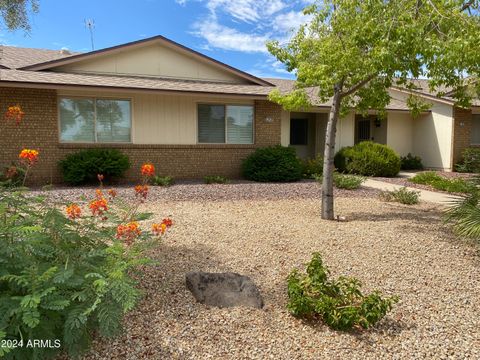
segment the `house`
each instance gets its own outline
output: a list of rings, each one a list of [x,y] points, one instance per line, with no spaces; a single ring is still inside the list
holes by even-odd
[[[40,163],[32,175],[35,183],[61,182],[58,164],[68,153],[94,147],[119,149],[130,157],[133,166],[127,177],[132,181],[142,163],[149,161],[155,164],[160,174],[183,178],[199,178],[207,175],[240,176],[241,161],[257,148],[278,144],[295,147],[299,156],[306,158],[323,151],[329,104],[319,102],[312,88],[311,95],[314,106],[307,111],[290,113],[268,100],[268,95],[276,86],[283,92],[293,88],[294,80],[262,79],[222,63],[161,36],[151,38],[86,53],[71,53],[65,50],[57,51],[1,46],[0,51],[0,111],[5,112],[9,106],[20,105],[26,115],[18,126],[11,122],[0,120],[0,165],[7,165],[17,159],[20,148],[32,148],[40,151]],[[430,110],[413,119],[406,105],[409,92],[399,88],[390,89],[392,97],[386,120],[379,121],[375,116],[362,117],[353,112],[339,122],[337,134],[337,149],[368,139],[389,145],[401,155],[409,153],[421,156],[426,167],[452,170],[465,147],[480,143],[480,107],[461,109],[455,107],[451,98],[438,98],[429,92],[421,81],[418,90],[413,91],[433,105]]]

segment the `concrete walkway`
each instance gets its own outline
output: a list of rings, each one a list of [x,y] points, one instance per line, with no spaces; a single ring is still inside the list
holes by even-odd
[[[439,204],[449,206],[447,205],[451,205],[452,201],[460,198],[460,197],[443,193],[419,189],[411,187],[407,187],[408,189],[420,192],[420,200]],[[385,191],[385,190],[390,191],[397,190],[403,187],[403,186],[386,182],[368,179],[363,183],[363,187],[364,186]]]

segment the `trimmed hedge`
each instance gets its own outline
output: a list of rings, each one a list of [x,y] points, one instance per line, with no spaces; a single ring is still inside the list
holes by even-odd
[[[74,185],[78,185],[97,182],[97,174],[103,174],[106,182],[114,178],[118,178],[122,177],[125,171],[129,169],[130,165],[129,158],[117,149],[87,149],[70,154],[63,160],[59,162],[60,167],[62,171],[65,182]]]
[[[356,174],[365,176],[394,177],[399,173],[401,165],[401,160],[399,156],[394,150],[387,146],[369,141],[365,141],[357,144],[351,147],[342,148],[335,156],[335,166],[339,172]]]
[[[297,158],[295,149],[278,145],[278,146],[267,147],[258,149],[243,161],[243,176],[247,179],[259,182],[292,182],[300,180],[302,178],[303,168],[301,161]]]

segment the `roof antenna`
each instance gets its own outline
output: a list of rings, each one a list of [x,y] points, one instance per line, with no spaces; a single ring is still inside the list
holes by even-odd
[[[92,19],[85,19],[85,25],[86,27],[89,31],[90,32],[91,44],[92,51],[94,51],[94,35],[93,30],[95,26],[94,20]]]

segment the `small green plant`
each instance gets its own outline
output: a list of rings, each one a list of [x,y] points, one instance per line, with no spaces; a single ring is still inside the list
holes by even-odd
[[[480,191],[477,189],[472,189],[472,191],[464,195],[459,199],[454,201],[445,213],[445,221],[452,224],[455,232],[461,236],[464,236],[479,241],[480,239]]]
[[[406,187],[401,188],[396,190],[388,191],[383,191],[380,193],[380,197],[383,201],[392,202],[392,201],[397,202],[408,205],[418,204],[420,196],[420,191],[410,190]]]
[[[462,161],[456,165],[456,169],[458,172],[471,173],[480,173],[480,148],[466,148],[462,154]]]
[[[151,181],[151,184],[155,186],[159,186],[166,187],[173,185],[175,183],[174,178],[173,178],[169,176],[154,176]]]
[[[294,316],[309,319],[322,319],[327,325],[336,330],[349,330],[356,327],[369,328],[374,325],[390,311],[399,298],[395,296],[383,298],[378,291],[365,295],[361,292],[361,283],[355,278],[340,277],[336,279],[329,279],[330,271],[324,266],[320,253],[314,253],[312,259],[307,265],[305,274],[301,273],[295,268],[288,277],[288,293],[289,301],[286,307]]]
[[[302,162],[297,158],[295,148],[285,147],[278,145],[276,146],[257,149],[256,151],[245,159],[242,166],[243,168],[243,174],[246,179],[261,182],[291,182],[300,180],[302,177]]]
[[[358,189],[361,185],[366,180],[365,177],[354,175],[335,173],[334,172],[333,182],[334,180],[334,185],[338,188],[342,189],[351,190]]]
[[[64,181],[72,185],[78,185],[90,183],[95,183],[97,180],[97,174],[103,174],[106,181],[114,178],[118,178],[122,177],[125,171],[129,169],[130,165],[128,157],[116,149],[87,149],[70,154],[64,159],[59,162],[63,175]]]
[[[204,183],[207,184],[226,184],[230,181],[225,177],[216,175],[214,176],[205,176],[204,179]]]
[[[419,156],[415,156],[410,153],[408,153],[406,157],[401,157],[401,169],[404,170],[421,170],[423,169],[423,165],[420,157]]]
[[[319,153],[316,158],[310,159],[302,160],[303,172],[303,177],[306,179],[311,179],[323,174],[323,158]]]
[[[473,183],[461,178],[449,179],[445,177],[439,175],[435,172],[431,171],[427,171],[416,175],[412,178],[408,180],[417,184],[429,185],[438,190],[457,193],[467,193],[477,186]]]
[[[336,154],[334,159],[335,165],[339,172],[355,174],[365,176],[390,177],[396,176],[400,170],[401,162],[400,157],[396,154],[394,150],[387,146],[369,141],[363,141],[351,147],[347,147],[343,148]]]

